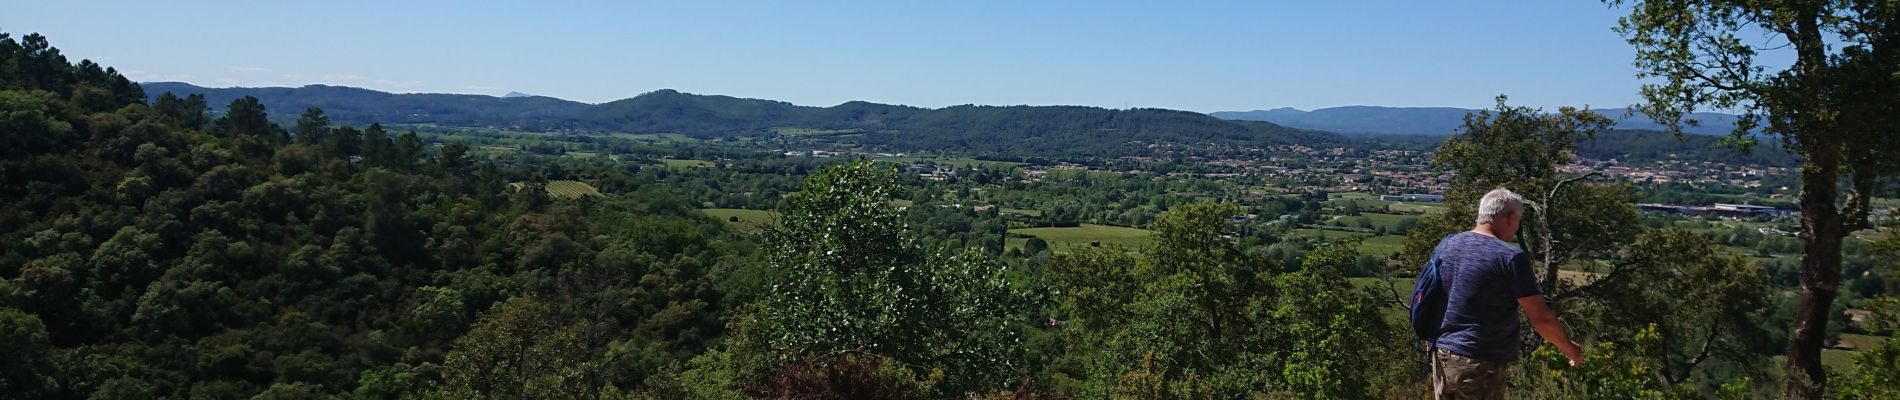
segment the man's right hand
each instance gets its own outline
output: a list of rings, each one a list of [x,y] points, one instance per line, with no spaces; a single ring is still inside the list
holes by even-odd
[[[1517,302],[1525,314],[1534,330],[1548,342],[1558,347],[1568,359],[1572,367],[1581,365],[1583,361],[1583,352],[1581,347],[1570,338],[1561,322],[1549,308],[1540,295],[1520,297]]]
[[[1573,341],[1570,341],[1559,347],[1560,349],[1569,360],[1569,366],[1574,368],[1580,366],[1583,362],[1583,351],[1581,347]]]

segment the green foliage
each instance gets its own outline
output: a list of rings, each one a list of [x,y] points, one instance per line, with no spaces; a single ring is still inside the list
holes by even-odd
[[[565,327],[548,318],[555,315],[545,304],[526,298],[517,298],[498,304],[463,336],[455,340],[454,348],[446,357],[443,373],[449,395],[459,398],[523,398],[531,395],[561,398],[580,398],[589,391],[584,383],[598,367],[590,362],[585,344],[581,342],[579,327]]]
[[[1532,367],[1532,373],[1523,379],[1530,381],[1528,388],[1534,397],[1590,399],[1657,399],[1672,398],[1656,379],[1654,367],[1648,363],[1642,353],[1642,349],[1656,347],[1660,338],[1652,326],[1635,337],[1636,352],[1620,352],[1616,343],[1604,342],[1591,346],[1585,351],[1586,357],[1581,366],[1573,368],[1567,365],[1568,360],[1551,345],[1541,346],[1533,351],[1528,362]]]
[[[1761,354],[1771,351],[1780,344],[1768,341],[1769,331],[1755,322],[1764,318],[1770,308],[1766,272],[1735,256],[1716,256],[1711,243],[1697,234],[1681,230],[1660,230],[1643,233],[1603,279],[1590,284],[1587,292],[1570,309],[1580,322],[1589,322],[1590,334],[1599,337],[1655,337],[1659,355],[1653,368],[1671,382],[1686,382],[1699,367],[1708,364],[1748,365],[1762,361]]]
[[[1019,311],[1027,302],[1004,278],[1001,266],[974,253],[928,254],[907,232],[898,211],[889,204],[897,192],[892,169],[863,161],[824,169],[807,179],[805,189],[788,197],[776,224],[765,229],[765,266],[775,273],[765,293],[738,323],[743,339],[759,347],[740,347],[781,363],[805,357],[827,357],[849,352],[887,357],[905,365],[945,370],[950,386],[965,389],[1003,387],[1022,369],[1017,341]]]
[[[1384,320],[1374,292],[1350,285],[1344,275],[1359,256],[1354,243],[1341,243],[1316,249],[1305,256],[1300,271],[1275,277],[1273,290],[1282,295],[1272,313],[1282,336],[1294,341],[1281,372],[1286,391],[1322,398],[1364,398],[1377,394],[1366,392],[1376,380],[1390,377],[1377,375],[1378,370],[1366,371],[1365,366],[1378,364],[1382,361],[1406,359],[1401,351],[1393,351],[1396,330]],[[1397,382],[1382,382],[1393,387]]]
[[[942,370],[933,370],[922,376],[908,366],[881,357],[841,354],[817,359],[805,360],[782,365],[773,372],[761,398],[783,399],[830,398],[853,399],[894,399],[899,400],[932,398],[935,387],[943,377]]]
[[[1835,381],[1838,386],[1831,389],[1831,397],[1842,399],[1879,399],[1900,397],[1900,341],[1889,338],[1876,347],[1866,350],[1855,357],[1855,367],[1853,373]],[[1900,325],[1900,297],[1884,296],[1865,305],[1873,314],[1869,324],[1875,331],[1892,332]],[[1900,220],[1893,220],[1883,229],[1889,236],[1874,245],[1875,251],[1887,260],[1883,267],[1900,269],[1900,262],[1896,262],[1896,255],[1900,255],[1900,235],[1893,234],[1900,226]]]
[[[7,130],[0,169],[0,279],[0,330],[8,358],[0,369],[0,398],[334,398],[518,397],[525,393],[578,397],[635,387],[669,364],[684,363],[723,337],[727,297],[712,277],[726,275],[751,253],[669,194],[617,170],[590,171],[584,179],[616,183],[612,193],[572,201],[511,198],[506,183],[549,172],[536,166],[481,163],[453,144],[434,154],[414,132],[391,140],[381,127],[326,126],[315,109],[300,135],[328,127],[328,139],[293,144],[256,98],[233,99],[221,117],[203,122],[202,98],[161,97],[152,110],[133,101],[117,107],[85,78],[62,82],[61,69],[34,69],[34,77],[15,79],[12,61],[0,63],[0,127]],[[10,42],[0,38],[0,55],[15,57]]]
[[[1845,377],[1845,382],[1840,383],[1838,387],[1833,389],[1832,397],[1842,399],[1885,399],[1900,396],[1900,341],[1886,340],[1881,345],[1865,351],[1855,357],[1855,372]]]
[[[35,316],[13,308],[0,308],[0,392],[27,397],[48,396],[58,387],[53,377],[54,368],[48,356],[49,339],[43,322]]]
[[[1295,272],[1259,268],[1260,263],[1238,250],[1230,217],[1239,210],[1231,204],[1203,202],[1171,210],[1151,225],[1157,242],[1139,257],[1120,250],[1096,250],[1057,255],[1047,265],[1046,276],[1060,312],[1069,319],[1062,331],[1068,350],[1058,364],[1055,380],[1069,382],[1071,393],[1083,397],[1173,398],[1181,396],[1227,398],[1269,394],[1307,393],[1325,397],[1361,398],[1379,395],[1372,382],[1394,383],[1405,363],[1377,363],[1373,360],[1401,356],[1402,341],[1380,311],[1382,304],[1372,292],[1353,286],[1342,273],[1357,261],[1356,243],[1335,244],[1308,254]],[[1392,366],[1396,369],[1363,368],[1373,364]]]
[[[16,41],[10,34],[0,33],[0,89],[35,90],[57,93],[67,96],[76,105],[82,105],[90,111],[104,111],[117,109],[125,105],[142,103],[145,99],[145,93],[140,86],[132,82],[110,67],[104,67],[89,60],[72,63],[56,48],[52,47],[45,36],[36,33],[25,35]]]

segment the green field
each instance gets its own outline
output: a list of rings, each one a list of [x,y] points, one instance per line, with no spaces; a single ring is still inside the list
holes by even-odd
[[[1329,241],[1350,238],[1360,238],[1364,239],[1358,249],[1364,254],[1380,257],[1385,257],[1403,250],[1405,237],[1397,235],[1385,235],[1373,237],[1371,234],[1355,232],[1337,231],[1304,228],[1294,230],[1294,234],[1309,237],[1318,237],[1323,234]]]
[[[1856,351],[1864,351],[1882,344],[1891,338],[1883,336],[1878,336],[1854,334],[1844,334],[1839,335],[1839,344],[1843,347],[1851,348]]]
[[[1150,231],[1144,229],[1101,225],[1085,224],[1078,227],[1063,227],[1021,228],[1008,230],[1012,233],[1038,237],[1047,242],[1054,252],[1067,252],[1074,248],[1085,248],[1098,241],[1101,246],[1119,246],[1130,249],[1139,248],[1149,242]],[[1027,239],[1011,239],[1007,245],[1020,246]]]
[[[1824,369],[1830,373],[1851,374],[1858,368],[1853,359],[1860,354],[1859,352],[1831,349],[1822,349],[1821,359]],[[1772,368],[1767,371],[1772,381],[1779,381],[1785,378],[1785,374],[1781,368]],[[1776,355],[1771,358],[1772,365],[1785,365],[1786,355]]]
[[[1362,210],[1378,210],[1393,202],[1379,200],[1379,195],[1360,192],[1346,192],[1344,193],[1333,193],[1328,195],[1328,200],[1322,203],[1326,207],[1343,207],[1349,203],[1357,203]]]
[[[1438,203],[1420,203],[1392,202],[1389,207],[1390,211],[1399,212],[1430,214],[1436,214],[1445,210],[1445,205]]]
[[[1366,233],[1345,231],[1327,230],[1308,228],[1300,228],[1293,231],[1294,234],[1307,237],[1318,237],[1323,236],[1329,240],[1334,240],[1348,238],[1362,238],[1372,236],[1371,234]]]
[[[1857,365],[1854,361],[1854,358],[1860,355],[1860,352],[1848,351],[1829,349],[1823,349],[1822,356],[1822,363],[1826,369],[1831,372],[1850,373],[1857,369]]]
[[[1363,253],[1379,257],[1385,257],[1403,250],[1406,238],[1405,236],[1391,235],[1383,235],[1369,238],[1362,242],[1360,249]]]
[[[545,189],[548,193],[550,197],[568,199],[584,197],[600,197],[604,195],[593,186],[584,182],[568,180],[555,180],[547,182]]]
[[[1442,203],[1405,202],[1400,202],[1379,200],[1380,195],[1361,192],[1330,193],[1327,201],[1322,204],[1328,207],[1342,207],[1349,203],[1357,203],[1361,210],[1370,212],[1388,208],[1393,212],[1406,213],[1431,214],[1441,212],[1446,208]]]
[[[693,139],[685,135],[674,133],[650,133],[644,134],[622,133],[613,133],[606,136],[617,138],[638,141],[653,143],[680,142],[692,141]]]
[[[511,154],[519,152],[519,149],[509,146],[481,146],[473,148],[477,152],[490,155],[507,154]]]
[[[1344,192],[1340,193],[1332,193],[1328,195],[1328,201],[1341,200],[1364,200],[1379,201],[1380,195],[1371,193],[1361,192]]]
[[[1338,216],[1329,221],[1329,224],[1337,225],[1344,222],[1346,226],[1357,227],[1356,222],[1358,218],[1363,217],[1369,220],[1372,226],[1377,227],[1384,227],[1389,231],[1395,231],[1400,222],[1406,220],[1416,220],[1419,216],[1409,215],[1370,213],[1363,213],[1359,216]]]
[[[666,166],[672,168],[712,168],[717,165],[711,161],[699,160],[665,159],[662,159],[661,162]]]
[[[733,209],[711,208],[709,209],[701,209],[700,211],[727,224],[728,228],[736,232],[749,234],[757,232],[762,226],[770,224],[776,219],[777,213],[772,211],[745,209]]]

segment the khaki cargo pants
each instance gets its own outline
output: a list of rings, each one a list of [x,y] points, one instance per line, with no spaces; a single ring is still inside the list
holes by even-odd
[[[1432,359],[1432,373],[1436,398],[1442,400],[1457,399],[1461,400],[1466,399],[1501,400],[1505,398],[1508,379],[1506,372],[1511,362],[1505,361],[1479,360],[1455,354],[1443,349],[1435,349]]]

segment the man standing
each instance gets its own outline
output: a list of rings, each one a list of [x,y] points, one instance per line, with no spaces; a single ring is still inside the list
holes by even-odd
[[[1489,192],[1481,199],[1474,229],[1446,237],[1434,250],[1440,281],[1446,294],[1446,309],[1432,359],[1434,389],[1439,399],[1504,399],[1507,383],[1506,368],[1518,358],[1520,335],[1518,309],[1522,309],[1537,333],[1560,349],[1575,367],[1582,361],[1582,349],[1568,337],[1561,323],[1543,301],[1527,254],[1508,245],[1519,229],[1525,200],[1507,189],[1499,188]]]

